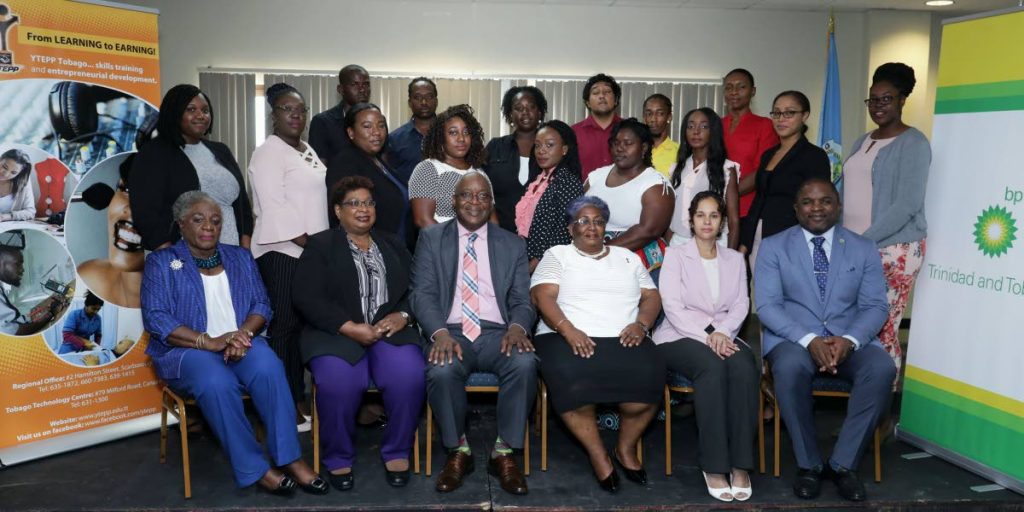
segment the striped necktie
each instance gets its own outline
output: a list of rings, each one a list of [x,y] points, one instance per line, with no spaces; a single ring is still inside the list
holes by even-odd
[[[470,233],[462,261],[462,333],[472,343],[481,333],[479,313],[479,298],[477,254],[474,247],[474,243],[479,236],[475,233]]]

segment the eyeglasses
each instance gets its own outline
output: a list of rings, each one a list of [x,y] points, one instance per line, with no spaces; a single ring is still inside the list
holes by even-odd
[[[607,220],[603,219],[596,219],[592,220],[585,217],[574,220],[572,223],[578,225],[582,227],[586,227],[592,225],[599,228],[605,227],[607,224]]]
[[[350,209],[365,208],[372,208],[376,206],[376,201],[371,199],[371,200],[360,201],[356,200],[351,200],[342,202],[341,205]]]
[[[288,105],[286,106],[275,106],[274,109],[284,112],[287,115],[291,115],[296,114],[300,115],[305,114],[309,112],[309,108],[305,106],[296,106]]]
[[[786,119],[791,119],[797,115],[806,112],[801,110],[790,110],[786,111],[773,111],[769,112],[769,116],[774,120],[777,120],[781,118]]]
[[[474,199],[482,203],[488,203],[492,202],[493,198],[492,193],[484,191],[475,193],[466,191],[458,193],[454,196],[464,201],[473,201]]]
[[[894,101],[895,97],[891,95],[883,95],[885,96],[869,98],[864,100],[864,104],[869,107],[884,106],[888,106]]]

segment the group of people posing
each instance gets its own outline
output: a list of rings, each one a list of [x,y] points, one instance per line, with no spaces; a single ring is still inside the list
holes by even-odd
[[[340,104],[312,118],[308,143],[302,140],[309,111],[300,92],[284,83],[266,89],[274,131],[250,158],[251,204],[243,175],[226,146],[206,139],[214,113],[205,94],[191,84],[172,87],[161,104],[157,138],[141,147],[127,183],[135,226],[148,250],[140,299],[154,367],[166,384],[195,398],[232,462],[237,484],[282,494],[352,489],[357,417],[365,390],[379,389],[387,416],[380,448],[389,485],[404,486],[409,480],[409,458],[425,399],[431,404],[448,456],[435,488],[443,493],[458,488],[475,463],[466,435],[466,379],[477,371],[498,377],[497,430],[487,467],[508,493],[525,494],[529,487],[513,455],[523,447],[539,376],[549,388],[553,407],[587,452],[596,481],[607,492],[619,489],[619,471],[632,482],[648,483],[634,447],[658,410],[669,369],[693,381],[701,466],[709,494],[722,501],[749,500],[761,365],[751,345],[737,336],[750,308],[747,272],[752,271],[756,311],[763,326],[761,354],[770,364],[779,406],[801,468],[793,490],[802,499],[818,496],[822,478],[831,477],[848,500],[866,498],[856,470],[867,439],[887,409],[901,356],[896,331],[925,249],[924,189],[931,153],[925,136],[902,122],[902,108],[914,86],[913,70],[897,62],[877,68],[866,104],[877,128],[857,141],[847,159],[842,194],[832,182],[828,156],[804,137],[811,108],[805,94],[789,90],[776,95],[768,119],[751,113],[754,77],[740,68],[724,76],[727,116],[702,107],[684,114],[680,142],[671,141],[672,101],[657,93],[644,101],[644,122],[615,115],[622,91],[612,76],[591,76],[582,93],[590,115],[577,125],[546,119],[547,101],[536,87],[513,87],[500,105],[513,133],[487,142],[470,106],[457,105],[437,114],[437,86],[422,76],[409,82],[410,122],[390,133],[384,115],[370,100],[369,73],[355,65],[339,72]],[[811,379],[821,371],[853,382],[849,411],[831,458],[818,453],[810,393]],[[301,418],[307,368],[315,386],[326,480],[313,472],[300,456],[295,425]],[[622,422],[610,455],[598,434],[595,405],[615,403]],[[266,428],[269,462],[244,415],[241,394],[249,394]]]

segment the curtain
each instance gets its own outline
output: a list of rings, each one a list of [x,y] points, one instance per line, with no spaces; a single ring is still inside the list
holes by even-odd
[[[264,91],[275,83],[284,82],[297,89],[303,96],[307,106],[310,110],[307,119],[307,125],[302,137],[305,141],[308,136],[308,122],[315,114],[329,109],[338,103],[338,95],[336,91],[337,77],[329,75],[298,75],[264,74]],[[268,106],[264,121],[265,129],[264,133],[268,135],[272,133],[272,129]]]
[[[210,138],[225,144],[230,148],[245,178],[249,159],[255,148],[255,73],[246,73],[199,72],[199,87],[210,99],[213,115]]]

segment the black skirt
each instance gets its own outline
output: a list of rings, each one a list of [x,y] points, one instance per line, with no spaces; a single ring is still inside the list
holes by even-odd
[[[555,332],[537,336],[534,343],[540,360],[540,371],[549,391],[553,408],[560,414],[588,405],[603,403],[642,403],[657,404],[662,400],[666,377],[665,365],[658,355],[655,344],[647,337],[639,346],[627,348],[621,345],[618,337],[591,338],[596,344],[593,356],[586,358],[574,355],[571,348],[562,336]]]

